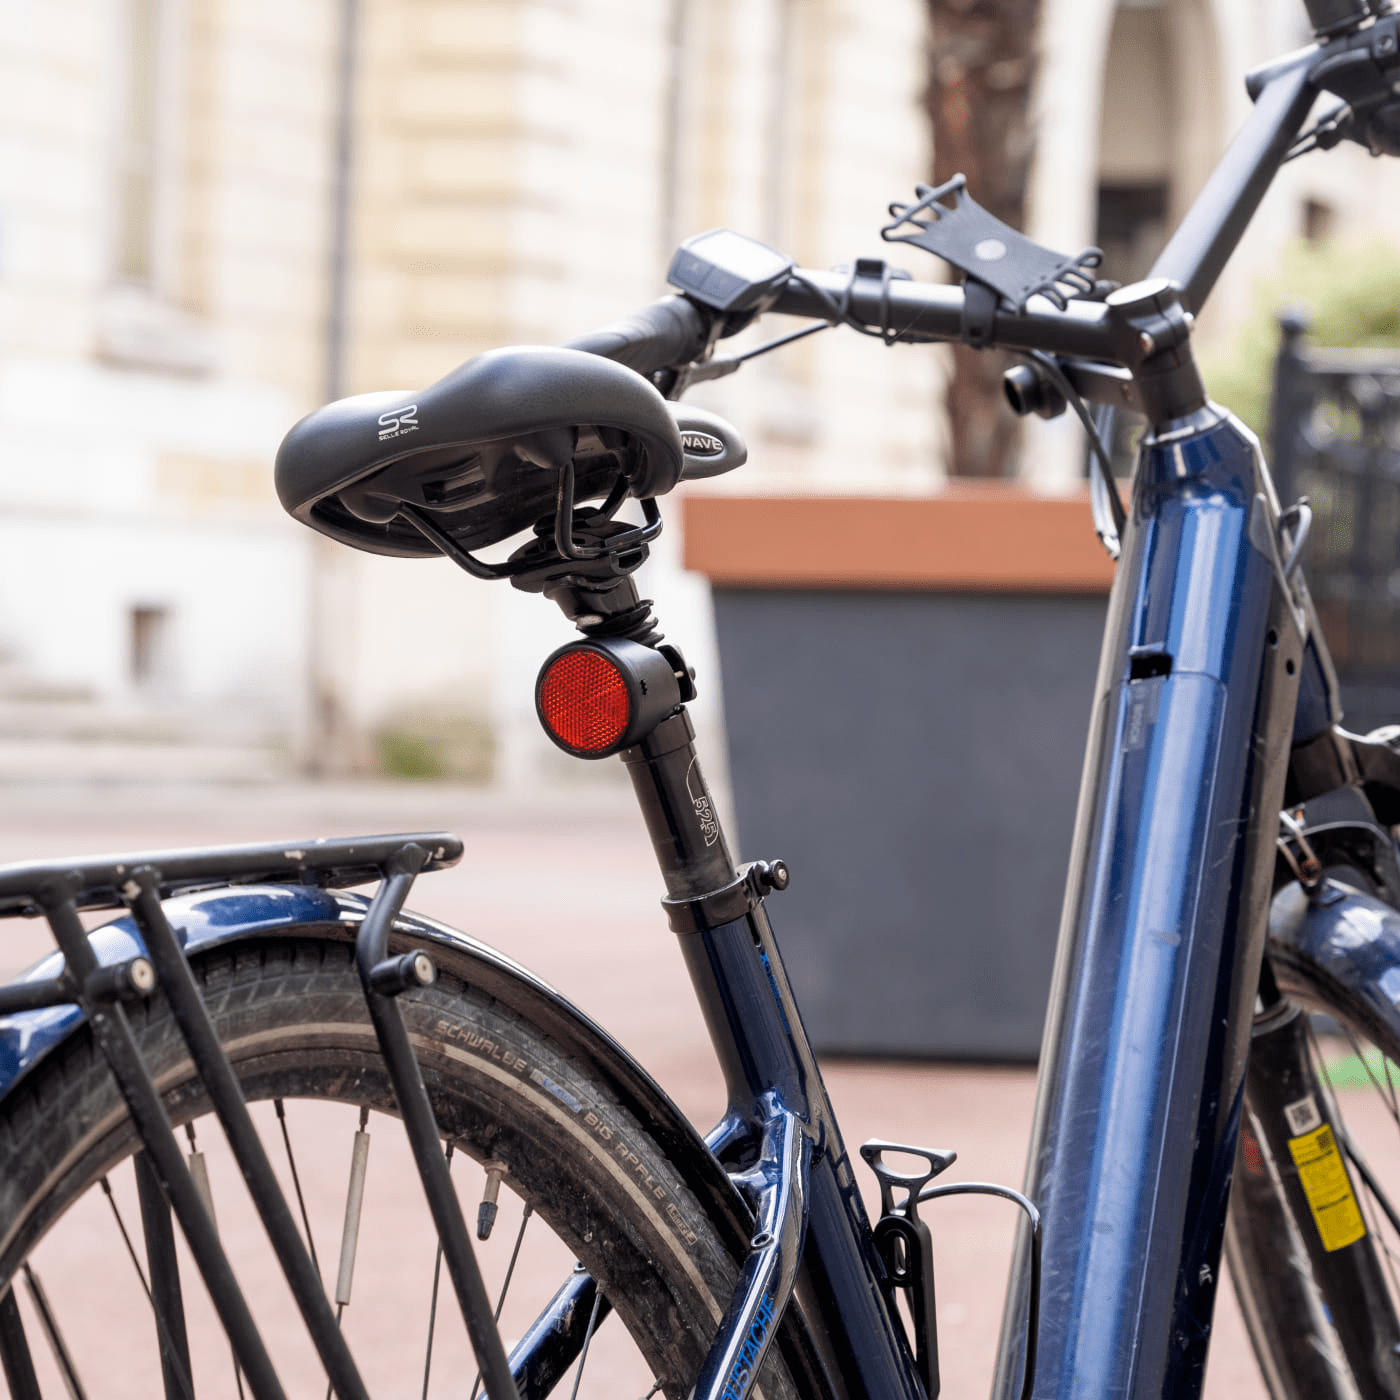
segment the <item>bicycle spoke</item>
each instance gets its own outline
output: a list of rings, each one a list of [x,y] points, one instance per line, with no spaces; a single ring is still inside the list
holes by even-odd
[[[311,1227],[293,1151],[282,1097],[273,1100],[296,1197],[305,1232],[308,1249],[313,1267],[319,1276],[320,1268]]]
[[[527,1224],[532,1217],[533,1209],[532,1204],[526,1203],[523,1209],[520,1226],[509,1261],[495,1310],[494,1318],[498,1323],[519,1256]]]
[[[188,1169],[211,1220],[217,1231],[217,1220],[205,1156],[198,1148],[193,1120],[186,1123],[185,1129],[190,1149],[188,1156]]]
[[[352,1154],[334,1300],[341,1310],[350,1303],[354,1267],[362,1210],[370,1140],[367,1130],[369,1111],[368,1106],[361,1106],[358,1129],[352,1141]]]
[[[595,1330],[603,1297],[601,1290],[596,1290],[588,1325],[578,1363],[570,1400],[576,1400],[588,1354],[592,1336]]]
[[[1393,1296],[1400,1297],[1400,1254],[1392,1240],[1400,1235],[1400,1217],[1368,1165],[1352,1141],[1326,1069],[1316,1031],[1309,1019],[1307,1027],[1307,1040],[1313,1075],[1329,1099],[1338,1141],[1364,1187],[1356,1193],[1368,1234],[1378,1247]],[[1381,1084],[1367,1057],[1366,1050],[1351,1027],[1341,1023],[1340,1028],[1352,1052],[1365,1068],[1367,1075],[1396,1124],[1400,1127],[1400,1111],[1390,1061],[1377,1046],[1373,1048],[1385,1067],[1386,1085]],[[1385,1217],[1395,1235],[1380,1228],[1380,1216]]]
[[[42,1285],[27,1260],[22,1267],[31,1298],[68,1393],[73,1400],[87,1400],[85,1392]]]
[[[1396,1210],[1382,1191],[1377,1180],[1352,1143],[1340,1116],[1340,1107],[1332,1094],[1342,1145],[1366,1188],[1359,1194],[1367,1228],[1373,1240],[1378,1242],[1393,1292],[1400,1297],[1400,1256],[1387,1233],[1379,1229],[1378,1212],[1383,1213],[1394,1229],[1400,1230]],[[1395,1084],[1389,1059],[1377,1047],[1374,1053],[1379,1054],[1385,1069],[1386,1085],[1380,1083],[1355,1032],[1351,1027],[1343,1025],[1341,1029],[1353,1053],[1361,1062],[1396,1125],[1400,1128],[1400,1104],[1397,1100]],[[1322,1070],[1323,1061],[1315,1033],[1310,1022],[1308,1031],[1310,1050],[1318,1080],[1330,1088],[1330,1084]]]
[[[107,1200],[128,1255],[149,1304],[155,1323],[166,1400],[193,1400],[183,1306],[169,1210],[148,1157],[140,1152],[133,1160],[151,1276],[148,1281],[106,1175],[98,1182]]]
[[[429,1384],[431,1361],[443,1255],[441,1238],[437,1242],[430,1302],[430,1311],[425,1353],[422,1394],[422,1400],[427,1400]],[[455,1144],[448,1142],[445,1151],[445,1159],[450,1174]]]
[[[1368,1077],[1386,1105],[1393,1120],[1400,1128],[1400,1104],[1397,1100],[1393,1083],[1388,1088],[1382,1085],[1353,1030],[1349,1027],[1343,1027],[1344,1034],[1354,1053],[1362,1064]],[[1391,1079],[1387,1066],[1387,1080]]]
[[[188,1156],[188,1169],[216,1231],[218,1224],[205,1156],[198,1148],[193,1120],[184,1125],[190,1149]],[[230,1352],[239,1400],[246,1400],[241,1366],[234,1348],[230,1345]]]
[[[1400,1109],[1400,1099],[1397,1100],[1396,1085],[1393,1071],[1394,1067],[1388,1057],[1382,1055],[1382,1062],[1385,1070],[1389,1100],[1393,1107]]]
[[[432,1351],[434,1341],[436,1313],[438,1301],[443,1253],[440,1239],[436,1248],[430,1304],[430,1311],[424,1361],[422,1395],[423,1400],[427,1400],[429,1385]]]
[[[334,1299],[336,1306],[336,1324],[342,1324],[343,1314],[351,1299],[354,1267],[361,1221],[370,1139],[367,1129],[369,1110],[368,1105],[362,1105],[359,1112],[358,1128],[352,1140],[352,1151]],[[326,1400],[331,1400],[334,1384],[328,1381]]]
[[[0,1360],[12,1400],[42,1400],[25,1331],[12,1285],[7,1286],[0,1300]]]
[[[520,1225],[493,1315],[493,1320],[499,1323],[504,1304],[520,1253],[526,1228],[533,1213],[533,1206],[527,1202],[524,1206]],[[478,1372],[471,1391],[470,1400],[476,1400],[482,1381],[482,1374]]]

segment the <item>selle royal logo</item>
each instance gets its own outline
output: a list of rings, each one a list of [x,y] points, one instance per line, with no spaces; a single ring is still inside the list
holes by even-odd
[[[691,800],[699,827],[707,848],[714,845],[720,834],[718,820],[698,767],[698,759],[693,758],[687,770],[686,779],[687,793]]]
[[[681,433],[681,442],[684,452],[698,456],[720,456],[724,450],[724,444],[719,438],[696,430],[686,430]]]
[[[417,405],[413,404],[404,408],[393,410],[380,415],[378,419],[379,428],[378,437],[380,441],[390,439],[405,433],[417,430],[419,426],[416,416]]]

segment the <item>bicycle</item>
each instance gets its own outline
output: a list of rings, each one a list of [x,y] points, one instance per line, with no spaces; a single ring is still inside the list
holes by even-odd
[[[962,286],[914,283],[876,259],[822,274],[724,229],[686,241],[669,273],[679,294],[565,349],[503,349],[474,359],[419,395],[369,394],[318,409],[288,434],[277,464],[283,504],[320,532],[381,554],[435,556],[554,600],[583,634],[544,662],[535,699],[545,729],[563,750],[591,760],[621,754],[646,818],[684,955],[724,1071],[730,1110],[703,1141],[627,1054],[553,990],[486,946],[403,911],[414,878],[458,859],[461,842],[439,833],[50,862],[0,869],[0,914],[43,914],[61,950],[0,996],[0,1357],[13,1396],[39,1396],[42,1369],[81,1396],[85,1381],[41,1275],[51,1226],[95,1207],[116,1216],[154,1356],[133,1383],[176,1398],[243,1381],[259,1399],[283,1395],[278,1368],[349,1398],[411,1384],[427,1393],[434,1367],[499,1400],[578,1384],[591,1347],[630,1337],[653,1394],[743,1400],[751,1394],[930,1399],[938,1392],[937,1322],[925,1201],[974,1189],[1002,1194],[1024,1210],[995,1383],[996,1395],[1198,1395],[1223,1247],[1273,1393],[1308,1397],[1400,1394],[1400,1330],[1382,1227],[1400,1218],[1342,1122],[1308,1011],[1328,1013],[1399,1117],[1391,1062],[1400,1060],[1400,869],[1391,825],[1400,820],[1400,744],[1340,729],[1335,683],[1299,566],[1311,510],[1277,502],[1256,442],[1206,396],[1190,350],[1193,318],[1283,160],[1348,138],[1400,155],[1400,14],[1355,0],[1308,0],[1317,42],[1250,77],[1254,112],[1145,283],[1110,291],[1093,251],[1063,259],[988,218],[955,181],[893,208],[884,236],[932,251],[965,273]],[[1077,412],[1091,436],[1095,526],[1118,560],[1093,714],[1025,1191],[936,1180],[953,1154],[876,1142],[861,1149],[881,1185],[882,1213],[872,1225],[804,1033],[766,908],[789,877],[780,860],[735,866],[701,774],[685,709],[695,680],[633,581],[662,522],[656,500],[682,480],[740,466],[743,443],[726,423],[676,401],[687,386],[831,324],[890,341],[957,340],[1019,352],[1007,393],[1018,412]],[[384,1267],[361,1228],[369,1146],[398,1117],[433,1228],[432,1296],[405,1359],[346,1342],[352,1284],[374,1284]],[[311,1343],[265,1345],[268,1282],[245,1292],[228,1261],[248,1243],[212,1184],[196,1119],[220,1121]],[[476,1236],[503,1240],[509,1285],[532,1217],[555,1231],[559,1288],[536,1311],[487,1292],[452,1163],[475,1161]],[[346,1106],[345,1129],[314,1121],[310,1136],[350,1142],[348,1190],[329,1202],[303,1190],[284,1101],[302,1097]],[[1087,404],[1135,406],[1149,421],[1125,511]],[[813,323],[739,355],[717,355],[718,342],[771,311]],[[342,1246],[329,1298],[313,1248],[328,1219]],[[471,1352],[443,1336],[438,1286],[457,1300]],[[174,1215],[217,1316],[188,1294]],[[419,1203],[411,1182],[390,1200],[389,1245]],[[49,1349],[37,1356],[16,1297],[19,1277]],[[479,554],[525,530],[532,535],[503,561]],[[81,910],[126,910],[89,936]],[[1319,93],[1345,99],[1304,129]],[[276,1169],[255,1121],[287,1149]],[[628,497],[640,501],[640,525],[616,518]]]

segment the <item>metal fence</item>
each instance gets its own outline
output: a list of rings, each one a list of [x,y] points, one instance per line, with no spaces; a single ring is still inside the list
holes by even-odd
[[[1283,506],[1306,494],[1315,513],[1302,560],[1341,683],[1346,727],[1361,732],[1400,720],[1400,352],[1389,350],[1318,350],[1305,345],[1306,318],[1292,311],[1280,317],[1282,340],[1275,366],[1269,427],[1272,461]]]

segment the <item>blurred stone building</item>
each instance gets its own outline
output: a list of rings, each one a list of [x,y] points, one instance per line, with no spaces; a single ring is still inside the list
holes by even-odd
[[[505,781],[571,772],[537,734],[529,697],[538,662],[567,632],[548,606],[436,563],[381,559],[321,543],[282,515],[271,492],[271,461],[283,431],[332,394],[424,385],[494,344],[564,341],[660,295],[671,250],[684,234],[727,223],[820,268],[888,250],[877,237],[885,206],[930,174],[933,152],[921,108],[930,41],[920,0],[296,0],[0,0],[0,714],[0,777],[147,772],[247,777],[297,764],[369,765],[381,746],[404,763],[481,772],[489,746]],[[1067,251],[1099,238],[1135,274],[1197,188],[1246,108],[1240,72],[1306,38],[1299,0],[1044,0],[1030,231]],[[695,396],[733,417],[750,439],[751,467],[706,489],[925,493],[942,482],[941,357],[834,332],[815,337]],[[1248,301],[1250,269],[1304,226],[1384,223],[1395,182],[1354,152],[1286,170],[1214,315],[1223,322]],[[659,547],[647,592],[716,695],[705,586],[680,572],[674,529]],[[1023,474],[1040,490],[1066,490],[1078,482],[1081,447],[1063,422],[1027,434]],[[902,247],[890,260],[933,278],[932,260]]]

